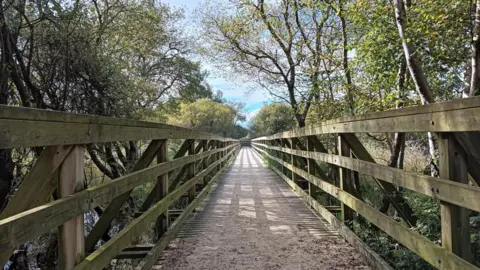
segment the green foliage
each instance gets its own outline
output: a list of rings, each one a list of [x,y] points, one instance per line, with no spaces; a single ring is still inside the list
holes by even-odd
[[[251,121],[250,125],[251,137],[253,138],[265,135],[275,134],[275,133],[292,129],[292,128],[296,127],[296,122],[293,111],[290,106],[282,103],[275,103],[264,106],[260,110]]]
[[[180,104],[180,109],[177,114],[171,115],[168,120],[168,123],[211,133],[217,134],[228,137],[233,137],[237,138],[244,137],[246,132],[244,128],[238,126],[236,122],[238,120],[240,112],[233,105],[219,103],[209,99],[200,99],[192,103],[184,103]]]

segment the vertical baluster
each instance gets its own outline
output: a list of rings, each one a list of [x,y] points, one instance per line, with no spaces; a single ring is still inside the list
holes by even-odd
[[[339,185],[341,189],[351,194],[355,194],[353,188],[353,182],[351,170],[343,168],[339,168]],[[345,140],[338,134],[338,151],[340,156],[350,157],[351,153],[350,152],[350,148]],[[353,220],[353,210],[347,206],[342,203],[341,205],[342,217],[343,222],[349,222]]]
[[[163,174],[157,177],[157,185],[155,186],[156,190],[156,200],[157,202],[164,198],[168,193],[168,173]],[[158,217],[156,224],[156,236],[157,240],[167,231],[168,227],[168,210]],[[164,140],[158,150],[157,155],[157,163],[162,163],[168,161],[168,141]]]
[[[473,258],[470,241],[470,229],[469,222],[470,210],[454,205],[441,200],[441,215],[442,237],[442,246],[448,250],[453,252],[467,261],[472,262]],[[468,185],[468,171],[467,167],[466,154],[450,134],[439,134],[438,148],[439,156],[439,163],[440,177],[444,179],[448,179]],[[432,187],[436,193],[448,192]]]
[[[310,182],[308,182],[308,185],[309,195],[315,199],[316,199],[318,192],[319,194],[319,189],[315,185]],[[316,175],[315,166],[315,160],[313,159],[307,159],[308,173],[314,176]],[[307,151],[314,151],[315,148],[311,140],[309,139],[307,139]]]
[[[295,155],[291,154],[290,157],[290,161],[293,167],[296,168],[299,166],[298,161]],[[290,148],[293,150],[297,149],[297,146],[294,140],[292,139],[288,141],[290,141]],[[297,178],[296,174],[292,171],[291,174],[291,179],[294,183],[298,184],[297,182]]]
[[[206,157],[201,160],[200,167],[203,170],[207,169],[208,165],[207,161],[208,159],[208,157]],[[203,146],[203,152],[204,152],[208,151],[209,145],[209,141],[207,140],[205,140],[205,142]],[[203,179],[203,184],[205,187],[208,183],[209,178],[207,174]]]
[[[84,258],[85,254],[84,231],[84,215],[79,215],[69,220],[59,227],[59,269],[71,269]],[[63,198],[84,189],[84,145],[76,145],[65,159],[59,169],[59,173],[57,193],[59,198]]]
[[[196,173],[195,162],[193,162],[188,165],[188,168],[187,181],[194,177]],[[193,187],[188,190],[188,202],[190,203],[194,200],[195,196],[195,184]],[[195,142],[194,139],[188,149],[188,154],[191,155],[195,155]]]
[[[287,160],[288,155],[289,154],[287,154],[282,151],[281,154],[281,159],[286,162],[288,159]],[[287,175],[287,171],[288,169],[284,166],[282,166],[282,173],[283,175]],[[285,148],[286,146],[285,141],[282,139],[280,139],[280,144],[282,148]]]

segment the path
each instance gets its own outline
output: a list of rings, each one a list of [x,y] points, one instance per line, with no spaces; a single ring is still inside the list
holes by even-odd
[[[223,176],[218,186],[211,195],[203,210],[198,213],[187,223],[177,239],[172,242],[154,268],[159,269],[308,269],[370,269],[358,253],[342,238],[328,227],[328,223],[317,216],[302,202],[276,174],[266,167],[258,154],[249,148],[243,148],[230,168]]]

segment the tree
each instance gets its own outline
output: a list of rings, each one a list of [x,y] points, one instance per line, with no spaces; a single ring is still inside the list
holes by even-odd
[[[249,127],[251,132],[250,137],[254,138],[260,136],[269,135],[284,131],[289,130],[297,126],[292,108],[286,104],[282,103],[275,103],[264,106],[260,110],[251,121]]]
[[[295,1],[280,1],[279,5],[266,4],[263,0],[256,1],[245,1],[231,2],[232,6],[215,3],[213,8],[206,8],[202,11],[203,35],[208,45],[204,52],[222,65],[226,63],[236,72],[254,80],[274,97],[288,103],[293,109],[297,121],[300,127],[305,126],[305,120],[314,97],[309,78],[318,83],[319,67],[321,63],[319,59],[321,44],[319,40],[307,50],[306,45],[316,38],[315,32],[311,34],[312,27],[321,32],[323,28],[321,15],[313,12],[314,23],[308,23],[308,29],[302,28],[303,34],[300,38],[297,34],[299,30],[298,25],[303,25],[307,20],[300,15],[299,4]],[[220,7],[231,10],[229,12],[217,12]],[[310,52],[314,54],[312,60]]]
[[[52,0],[36,2],[22,0],[16,1],[7,0],[0,2],[0,104],[137,119],[146,119],[155,114],[157,108],[171,98],[193,99],[211,95],[211,90],[205,82],[205,74],[200,68],[200,64],[187,59],[190,47],[177,23],[183,16],[182,11],[173,9],[157,1],[127,0],[78,1]],[[137,142],[105,143],[87,145],[90,158],[108,178],[114,179],[131,170],[138,157],[139,152]],[[0,211],[8,202],[8,197],[14,192],[12,188],[14,181],[20,182],[22,178],[22,159],[34,160],[43,149],[35,147],[33,155],[29,155],[30,151],[0,149]],[[48,259],[54,263],[54,258]]]
[[[168,123],[210,133],[218,134],[222,136],[239,138],[244,136],[244,131],[237,127],[237,121],[241,116],[239,111],[231,105],[219,103],[209,99],[200,99],[192,103],[183,103],[180,105],[180,109],[178,113],[169,117]]]

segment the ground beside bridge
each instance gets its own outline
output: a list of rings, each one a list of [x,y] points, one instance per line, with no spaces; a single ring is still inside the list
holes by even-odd
[[[154,268],[159,269],[302,269],[370,269],[360,255],[322,219],[316,215],[292,192],[285,182],[266,166],[259,155],[249,148],[243,148],[239,153],[234,163],[224,175],[206,203],[203,210],[198,212],[186,224],[176,240],[172,241]]]

